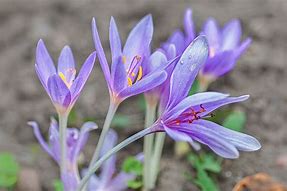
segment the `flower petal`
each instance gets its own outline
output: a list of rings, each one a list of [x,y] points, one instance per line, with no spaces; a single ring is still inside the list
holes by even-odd
[[[233,103],[241,102],[247,100],[249,97],[249,95],[242,95],[244,96],[234,97],[229,97],[215,101],[210,102],[206,103],[202,103],[202,106],[205,110],[205,112],[200,113],[199,116],[202,117],[222,106],[227,105]],[[200,110],[200,105],[196,105],[198,106],[193,106],[193,109],[197,111],[198,110]]]
[[[220,40],[220,34],[218,25],[217,21],[213,18],[208,18],[203,27],[203,29],[202,34],[206,35],[208,41],[209,47],[213,51],[215,51],[219,49],[221,43]],[[216,52],[212,52],[209,54],[213,54]]]
[[[188,45],[195,37],[195,28],[192,17],[192,11],[191,9],[187,9],[185,12],[184,21],[184,28],[186,35],[186,43],[184,44]]]
[[[87,142],[89,134],[90,131],[98,128],[97,124],[93,122],[85,122],[81,128],[79,136],[76,144],[74,148],[73,149],[72,156],[72,160],[75,161],[77,160],[77,158],[79,155],[84,146]]]
[[[236,19],[232,20],[224,26],[222,33],[222,45],[221,49],[222,51],[231,50],[235,48],[239,45],[242,32],[241,28],[240,21]]]
[[[225,51],[220,53],[219,53],[213,57],[209,58],[206,63],[202,71],[202,74],[211,76],[215,78],[219,77],[225,74],[234,68],[236,62],[235,57],[233,51]]]
[[[148,15],[139,21],[137,25],[133,28],[128,37],[123,50],[123,54],[126,58],[126,68],[130,68],[129,67],[133,58],[137,55],[143,57],[149,49],[150,44],[152,39],[153,31],[153,23],[151,15]]]
[[[187,109],[194,106],[199,106],[197,105],[213,102],[227,98],[229,95],[216,92],[202,92],[204,93],[199,93],[191,95],[182,100],[182,101],[169,111],[167,111],[164,115],[164,119],[172,120],[179,116],[179,115]]]
[[[210,121],[204,120],[197,120],[199,121],[194,121],[194,124],[198,124],[208,128],[217,133],[221,135],[229,142],[235,146],[238,150],[245,151],[255,151],[260,149],[262,147],[261,146],[258,140],[255,138],[249,135],[231,130],[217,124]]]
[[[49,142],[51,150],[55,157],[59,165],[60,163],[60,159],[61,155],[60,152],[61,148],[60,143],[59,129],[57,121],[53,118],[50,119],[49,136]]]
[[[75,63],[72,51],[70,47],[69,46],[65,46],[62,50],[58,60],[58,74],[60,74],[60,72],[64,75],[68,83],[71,83],[75,78],[76,72],[75,67]]]
[[[131,86],[126,88],[122,91],[119,93],[118,97],[122,99],[125,99],[134,95],[136,95],[145,92],[154,88],[158,86],[163,83],[166,79],[167,77],[167,73],[164,71],[160,72],[154,72],[150,75],[143,77],[143,79],[142,79]]]
[[[52,153],[51,149],[50,149],[48,144],[47,143],[43,138],[40,132],[38,124],[34,121],[29,121],[28,124],[29,125],[33,128],[34,134],[44,151],[48,153],[56,162],[58,160],[55,157],[54,153]]]
[[[148,67],[146,72],[148,73],[152,72],[161,67],[167,64],[167,59],[165,55],[160,51],[156,51],[150,56],[149,61]]]
[[[200,69],[205,62],[208,56],[208,46],[206,38],[202,36],[199,36],[188,46],[182,55],[178,63],[175,67],[171,76],[170,83],[170,91],[169,95],[168,107],[172,107],[179,103],[182,99],[186,97],[190,89],[192,84]]]
[[[70,92],[68,88],[61,78],[56,74],[55,74],[51,76],[50,76],[47,83],[48,87],[49,94],[54,104],[67,108],[71,102],[71,96]]]
[[[235,56],[234,55],[235,59],[238,59],[246,50],[250,45],[252,43],[252,39],[251,38],[247,38],[246,40],[242,42],[240,46],[236,49],[235,50],[234,52]]]
[[[42,39],[41,38],[38,42],[36,50],[36,64],[38,69],[39,77],[39,78],[43,79],[40,81],[42,81],[46,84],[48,79],[51,75],[56,74],[56,70],[52,59],[49,54],[47,49]]]
[[[170,44],[174,44],[176,48],[176,55],[178,55],[182,54],[182,53],[186,47],[185,45],[185,41],[183,32],[179,30],[177,30],[169,37],[167,46]]]
[[[166,127],[164,124],[164,129],[167,134],[173,139],[176,141],[180,141],[193,142],[192,138],[187,134],[179,131],[175,128],[173,129],[169,127]]]
[[[113,65],[114,69],[113,76],[113,90],[116,94],[118,93],[128,86],[127,81],[127,73],[125,68],[125,64],[123,63],[121,58],[118,58],[118,61],[114,64]]]
[[[96,52],[93,52],[86,60],[81,69],[78,75],[72,85],[70,89],[72,97],[72,103],[74,103],[79,96],[79,95],[85,84],[93,68],[95,62],[96,56]]]
[[[120,37],[118,31],[117,26],[113,17],[112,16],[110,22],[109,35],[110,45],[112,57],[111,75],[112,79],[114,80],[117,78],[114,78],[116,72],[118,72],[114,69],[118,68],[116,66],[118,63],[119,65],[119,61],[122,54],[122,50]],[[120,64],[124,64],[122,63],[120,63]]]
[[[93,18],[92,23],[92,33],[95,46],[99,60],[100,64],[104,74],[106,80],[108,85],[109,91],[111,91],[111,75],[108,63],[106,59],[106,57],[101,43],[97,28],[95,18]]]
[[[193,138],[193,140],[197,141],[208,146],[211,149],[217,154],[225,158],[229,158],[232,159],[237,158],[239,157],[239,153],[235,146],[229,142],[221,135],[217,133],[209,128],[196,124],[181,124],[181,126],[179,130],[187,134]]]

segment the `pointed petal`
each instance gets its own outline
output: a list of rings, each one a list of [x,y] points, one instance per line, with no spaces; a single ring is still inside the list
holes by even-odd
[[[208,18],[204,25],[203,29],[202,34],[206,35],[208,41],[209,47],[210,49],[214,49],[211,51],[215,51],[218,50],[221,42],[219,41],[221,40],[220,37],[219,29],[217,21],[213,18]]]
[[[125,45],[123,50],[123,54],[126,58],[127,63],[127,67],[125,68],[128,68],[131,63],[132,59],[137,55],[143,57],[149,49],[150,44],[152,39],[153,31],[153,23],[151,15],[147,15],[147,16],[140,20],[137,25],[133,28],[128,37]]]
[[[100,64],[104,74],[106,80],[108,85],[109,91],[111,91],[111,75],[108,63],[106,59],[106,57],[101,43],[97,28],[96,23],[95,17],[94,19],[93,17],[92,24],[92,33],[95,46],[99,60]]]
[[[101,172],[100,176],[101,182],[102,184],[108,186],[108,185],[112,178],[116,170],[116,155],[112,155],[109,159],[105,161],[101,167]],[[105,138],[103,146],[101,152],[101,156],[102,156],[114,147],[117,143],[118,137],[116,133],[116,132],[111,129],[107,134],[106,138]]]
[[[184,44],[188,44],[187,45],[192,42],[192,41],[195,37],[195,28],[192,17],[192,10],[190,8],[185,11],[184,20],[184,29],[187,37],[186,39],[186,43]]]
[[[228,23],[225,26],[222,32],[222,45],[221,49],[222,51],[231,50],[235,48],[239,45],[241,36],[242,34],[241,28],[240,21],[236,19],[232,20]]]
[[[255,138],[249,135],[231,130],[217,124],[210,121],[204,120],[197,120],[199,121],[194,121],[194,124],[198,124],[208,128],[217,133],[221,135],[229,142],[235,146],[238,150],[245,151],[255,151],[260,149],[262,147],[261,146],[258,140]]]
[[[149,61],[147,72],[148,73],[152,72],[161,67],[162,67],[167,64],[167,59],[165,55],[161,52],[160,51],[156,51],[150,56]]]
[[[236,62],[234,54],[232,51],[225,51],[218,54],[213,57],[209,58],[203,68],[202,73],[204,75],[209,75],[215,78],[219,77],[223,75],[232,70],[235,66]]]
[[[97,124],[93,122],[85,122],[81,128],[80,132],[79,137],[75,146],[72,153],[72,161],[76,161],[81,151],[86,143],[88,139],[89,133],[90,131],[98,128]]]
[[[41,76],[43,82],[46,84],[48,79],[51,75],[56,74],[56,70],[52,59],[49,54],[47,49],[42,39],[41,38],[38,42],[36,50],[36,63],[38,70],[39,76]]]
[[[127,81],[127,74],[125,66],[125,64],[123,63],[121,58],[119,58],[117,63],[113,64],[114,68],[113,79],[113,89],[116,94],[118,93],[128,86]]]
[[[175,128],[173,128],[175,129],[164,126],[164,129],[167,134],[173,139],[176,141],[180,141],[193,142],[192,138],[187,134],[179,131]]]
[[[176,55],[178,55],[182,54],[182,53],[186,47],[185,45],[185,41],[183,32],[179,30],[176,30],[170,37],[168,40],[168,45],[170,44],[174,44],[176,48]]]
[[[67,108],[69,105],[71,101],[71,96],[70,92],[68,88],[62,80],[57,74],[55,74],[48,78],[48,86],[49,94],[54,104]]]
[[[111,71],[112,79],[115,79],[112,77],[116,74],[113,74],[116,72],[115,69],[114,65],[117,63],[118,63],[119,59],[120,58],[122,54],[122,50],[120,37],[118,31],[117,26],[113,17],[112,16],[110,22],[109,35],[110,45],[112,57],[112,62]]]
[[[197,124],[182,124],[179,130],[189,135],[195,140],[201,143],[206,145],[211,149],[217,154],[225,158],[228,158],[232,159],[237,158],[239,157],[239,153],[235,146],[231,144],[228,141],[227,142],[223,136],[208,128]]]
[[[234,51],[235,57],[234,55],[235,59],[239,59],[240,56],[245,52],[252,42],[252,39],[251,38],[247,38],[246,40],[242,42],[240,46]]]
[[[208,56],[208,46],[206,38],[202,36],[199,36],[188,46],[182,55],[171,76],[170,83],[170,91],[169,95],[168,107],[172,107],[179,103],[182,99],[186,97],[190,89],[192,84],[200,69],[205,62]]]
[[[66,78],[66,79],[68,83],[72,82],[75,78],[76,73],[75,68],[75,63],[72,51],[70,47],[69,46],[65,46],[62,50],[58,60],[58,74],[61,72]]]
[[[109,184],[106,189],[110,191],[123,191],[127,189],[128,187],[128,183],[130,180],[134,180],[136,177],[136,175],[122,172],[120,172],[117,176],[113,178],[113,179]]]
[[[44,151],[48,153],[56,162],[57,160],[49,147],[49,146],[45,140],[43,138],[40,132],[38,124],[34,121],[29,121],[28,124],[29,125],[33,128],[34,134]]]
[[[205,110],[205,112],[200,113],[199,116],[202,117],[206,115],[220,107],[233,103],[241,102],[247,100],[249,97],[249,95],[242,95],[244,96],[234,97],[229,97],[219,100],[211,102],[205,103],[202,104]],[[196,110],[200,110],[200,105],[199,105],[192,107]]]
[[[187,109],[202,104],[213,102],[227,98],[229,95],[216,92],[202,92],[204,93],[199,93],[191,95],[184,99],[182,101],[169,111],[168,111],[164,114],[164,118],[170,120],[172,120],[179,116],[179,115]]]
[[[72,85],[70,91],[71,91],[72,99],[72,103],[74,103],[79,96],[79,95],[85,84],[93,68],[95,62],[96,56],[96,52],[93,52],[86,60],[81,69],[78,75]]]
[[[153,74],[143,77],[144,78],[132,85],[133,86],[128,87],[121,92],[119,93],[118,97],[122,99],[125,99],[132,96],[145,92],[154,88],[158,86],[163,83],[166,79],[167,77],[167,73],[163,71],[161,72],[154,72]]]

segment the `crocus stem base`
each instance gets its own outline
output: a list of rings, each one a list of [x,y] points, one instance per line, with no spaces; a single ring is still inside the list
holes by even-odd
[[[66,161],[67,152],[66,145],[66,140],[67,134],[66,136],[67,126],[68,114],[59,114],[59,128],[60,140],[61,150],[60,167],[60,171],[62,176],[66,171],[66,166],[67,168]]]
[[[89,165],[89,168],[98,160],[100,153],[101,150],[106,136],[110,127],[112,120],[119,105],[112,102],[110,102],[110,105],[108,111],[103,127],[99,140],[91,161]]]
[[[144,172],[143,174],[144,190],[147,190],[145,191],[152,189],[151,180],[150,181],[151,175],[150,177],[151,165],[152,154],[154,142],[154,134],[150,134],[150,135],[144,137]],[[156,109],[156,104],[151,104],[147,103],[146,105],[147,105],[145,120],[145,126],[146,128],[152,125],[155,119]]]

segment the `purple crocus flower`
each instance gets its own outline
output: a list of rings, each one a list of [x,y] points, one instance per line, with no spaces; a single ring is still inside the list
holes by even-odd
[[[164,131],[172,138],[177,141],[187,141],[191,143],[198,142],[206,145],[219,155],[226,158],[237,158],[239,154],[238,150],[245,151],[253,151],[257,150],[261,147],[259,142],[255,138],[245,134],[227,129],[206,119],[207,118],[212,116],[211,112],[220,107],[228,104],[246,100],[250,96],[230,97],[228,95],[214,92],[208,92],[200,93],[187,97],[190,88],[200,69],[208,58],[208,44],[206,38],[203,36],[199,36],[194,40],[192,44],[188,46],[182,55],[171,76],[170,81],[169,95],[160,117],[155,124],[153,128],[157,131]]]
[[[151,15],[147,15],[133,28],[129,35],[122,50],[122,47],[120,38],[116,24],[113,18],[111,18],[109,32],[111,53],[112,55],[112,60],[111,69],[110,69],[104,52],[100,40],[96,25],[95,18],[92,22],[92,29],[95,46],[104,75],[107,82],[111,98],[115,103],[119,103],[128,97],[139,94],[154,88],[164,82],[167,76],[165,71],[160,69],[151,72],[147,72],[145,65],[148,64],[150,53],[150,45],[153,33],[153,24]]]
[[[88,190],[91,191],[122,191],[127,189],[128,187],[128,181],[132,180],[136,178],[136,175],[131,173],[120,172],[119,174],[115,175],[116,171],[116,155],[112,155],[109,159],[104,162],[101,167],[101,172],[98,177],[95,173],[90,179],[88,185]],[[110,129],[106,137],[102,148],[101,153],[102,156],[116,145],[118,140],[118,137],[115,131],[111,130]],[[135,157],[142,162],[143,159],[143,154],[139,154]],[[83,173],[84,174],[88,171],[84,170]]]
[[[78,157],[83,148],[87,141],[89,135],[89,131],[97,128],[96,124],[92,122],[86,122],[82,127],[80,131],[75,128],[68,128],[67,131],[66,145],[67,151],[66,162],[67,160],[67,170],[61,176],[62,181],[64,185],[66,191],[72,191],[76,189],[80,180],[79,178],[79,174],[77,162]],[[55,161],[60,166],[60,156],[61,158],[60,149],[60,139],[58,123],[52,117],[49,130],[49,135],[48,144],[41,135],[37,122],[28,122],[28,124],[32,126],[34,131],[34,134],[41,146]]]
[[[58,60],[58,66],[57,71],[54,65],[53,61],[49,54],[43,41],[44,40],[39,40],[36,50],[36,58],[35,69],[38,76],[41,82],[51,99],[56,108],[59,113],[64,113],[70,111],[70,110],[78,98],[90,74],[94,64],[96,57],[96,53],[94,52],[89,56],[83,65],[77,77],[76,76],[75,61],[71,50],[69,46],[65,46],[62,50]]]
[[[199,75],[200,79],[204,83],[209,83],[213,81],[217,78],[225,74],[234,68],[236,62],[239,58],[251,44],[251,38],[247,38],[246,40],[241,43],[242,30],[241,28],[240,21],[236,19],[232,20],[226,24],[221,30],[219,27],[217,21],[213,18],[209,18],[205,23],[202,30],[201,34],[203,34],[207,36],[209,47],[209,57]]]

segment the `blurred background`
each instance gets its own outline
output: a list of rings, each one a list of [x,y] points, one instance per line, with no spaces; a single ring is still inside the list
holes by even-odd
[[[26,184],[34,184],[41,190],[52,190],[52,181],[57,179],[58,169],[52,160],[41,150],[36,141],[30,127],[25,124],[29,120],[35,120],[40,123],[42,133],[47,134],[50,116],[55,114],[54,108],[36,76],[34,69],[34,60],[36,43],[41,37],[45,42],[55,61],[64,45],[71,45],[78,66],[82,64],[84,60],[94,49],[91,35],[90,24],[92,17],[96,17],[100,34],[105,50],[109,52],[108,35],[108,27],[110,16],[115,16],[122,40],[127,37],[127,33],[138,20],[148,13],[153,15],[154,25],[153,50],[157,47],[178,27],[182,27],[183,16],[185,9],[189,7],[193,9],[193,17],[199,32],[204,21],[210,16],[214,17],[222,24],[233,18],[239,18],[242,23],[245,37],[249,36],[253,37],[253,42],[247,53],[240,59],[234,71],[214,83],[210,89],[235,95],[250,94],[251,98],[246,102],[236,106],[247,113],[247,123],[244,131],[253,135],[261,141],[262,145],[261,151],[252,153],[242,153],[238,160],[224,160],[221,175],[216,179],[221,190],[231,190],[237,181],[245,176],[254,174],[258,172],[268,172],[275,180],[287,183],[287,85],[287,56],[286,52],[287,44],[287,0],[206,0],[180,1],[170,0],[116,0],[112,1],[84,0],[57,1],[53,0],[0,0],[0,152],[11,152],[16,156],[16,160],[21,164],[22,188]],[[80,126],[84,118],[94,119],[101,127],[108,107],[108,91],[98,62],[80,98],[75,107],[77,118],[73,123]],[[190,165],[184,160],[175,158],[172,151],[173,141],[168,139],[164,152],[157,190],[197,190],[183,175]],[[143,128],[143,110],[140,101],[143,97],[136,97],[125,102],[121,106],[119,111],[120,115],[129,115],[129,123],[127,128],[117,128],[122,139]],[[120,152],[120,159],[127,154],[134,154],[142,149],[142,140]],[[90,143],[85,152],[87,157],[92,152],[97,141],[97,131],[91,136]],[[125,124],[124,119],[118,119],[118,123]]]

